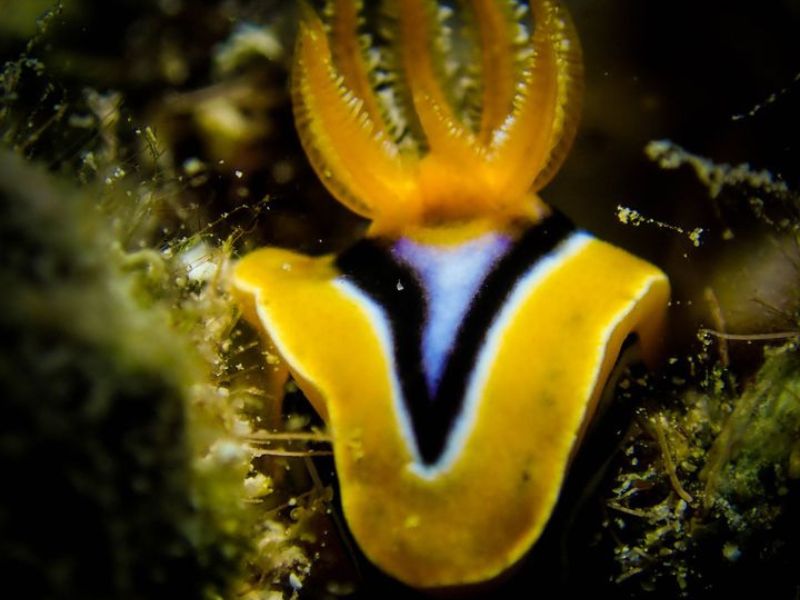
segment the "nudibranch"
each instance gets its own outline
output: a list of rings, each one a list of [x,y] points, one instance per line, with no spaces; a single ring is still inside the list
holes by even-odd
[[[646,361],[655,357],[669,295],[669,281],[658,268],[578,229],[536,194],[558,170],[574,137],[582,85],[581,50],[569,15],[557,0],[463,0],[456,13],[479,58],[471,63],[478,76],[477,110],[458,100],[447,70],[448,53],[440,38],[439,4],[433,0],[396,0],[380,4],[392,26],[388,44],[394,59],[392,69],[381,68],[363,31],[365,7],[354,0],[331,0],[325,22],[307,7],[298,33],[292,88],[296,124],[305,150],[319,177],[340,202],[371,222],[364,238],[337,256],[310,257],[278,248],[263,248],[244,257],[235,268],[233,285],[245,316],[265,334],[330,430],[344,514],[354,537],[368,558],[384,571],[413,587],[428,588],[463,585],[492,579],[518,561],[536,541],[552,513],[566,472],[626,337],[636,334]]]

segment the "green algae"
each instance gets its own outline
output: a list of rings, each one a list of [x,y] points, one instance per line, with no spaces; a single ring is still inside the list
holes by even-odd
[[[772,597],[790,597],[798,587],[791,566],[800,554],[797,541],[798,445],[800,434],[800,353],[797,331],[726,332],[727,321],[711,285],[726,278],[714,277],[706,290],[712,327],[701,327],[698,336],[700,344],[691,354],[672,358],[662,374],[627,384],[620,397],[631,396],[631,388],[639,388],[635,395],[644,401],[620,449],[620,459],[606,501],[610,512],[602,527],[614,538],[614,554],[618,569],[615,579],[625,593],[634,598],[643,590],[657,597],[676,595],[695,598],[757,590]],[[741,199],[757,193],[767,200],[756,205],[744,204],[767,232],[761,243],[772,244],[794,230],[793,220],[775,220],[775,212],[790,214],[797,209],[798,196],[768,171],[755,170],[746,165],[719,165],[663,140],[648,145],[647,155],[667,170],[690,167],[720,211],[741,210]],[[792,265],[793,243],[790,237],[776,256],[787,265],[783,272],[796,273]],[[736,327],[760,326],[764,318],[750,310],[748,315],[731,320]],[[737,345],[762,349],[751,352],[748,363],[730,364]],[[772,320],[782,324],[796,320],[796,309],[790,302]],[[746,256],[720,263],[722,269],[738,269]],[[736,244],[734,231],[720,233],[727,244]],[[762,277],[754,281],[785,287],[784,282]],[[750,289],[748,279],[739,279],[739,295]],[[769,271],[771,265],[762,261],[754,270]],[[766,287],[754,293],[769,298],[772,291]],[[725,301],[724,308],[731,311],[737,304]],[[723,298],[735,293],[735,286]]]
[[[226,511],[224,503],[212,507],[192,496],[203,488],[192,468],[192,451],[186,407],[188,381],[196,379],[198,365],[187,344],[171,335],[168,315],[154,306],[143,308],[130,293],[131,282],[109,256],[110,249],[84,201],[71,190],[5,152],[0,158],[0,224],[4,262],[0,279],[5,290],[2,313],[4,425],[0,441],[0,461],[12,484],[0,508],[3,563],[9,568],[10,584],[31,597],[64,598],[99,598],[212,597],[224,593],[243,547],[234,533],[221,527]],[[33,183],[20,188],[19,179]]]
[[[240,226],[229,225],[227,216],[210,218],[195,204],[182,177],[165,158],[165,146],[150,126],[135,124],[121,93],[83,88],[59,79],[38,56],[45,41],[47,26],[62,13],[57,8],[41,20],[39,33],[16,60],[7,61],[0,76],[0,138],[0,246],[4,260],[1,268],[3,349],[0,366],[4,391],[4,426],[0,435],[0,461],[14,484],[0,505],[0,560],[12,569],[9,585],[40,598],[271,598],[296,596],[310,567],[305,541],[315,534],[310,524],[330,499],[322,485],[284,511],[279,507],[298,487],[284,481],[281,494],[275,494],[271,471],[287,467],[285,458],[273,462],[257,423],[273,401],[257,392],[258,367],[243,368],[248,352],[261,359],[253,338],[238,325],[239,313],[227,294],[225,275]],[[303,457],[303,439],[292,446]]]

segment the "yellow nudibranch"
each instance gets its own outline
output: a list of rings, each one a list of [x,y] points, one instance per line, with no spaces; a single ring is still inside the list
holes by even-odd
[[[582,83],[581,51],[570,17],[558,0],[530,0],[530,10],[514,0],[464,0],[456,6],[479,59],[471,62],[480,85],[475,106],[455,100],[435,0],[389,0],[380,5],[393,27],[386,48],[394,59],[389,69],[379,64],[363,30],[365,7],[354,0],[331,0],[325,23],[309,8],[299,28],[292,87],[296,124],[305,149],[318,175],[340,202],[372,222],[365,238],[337,256],[310,257],[277,248],[259,249],[237,263],[232,284],[246,317],[266,334],[331,432],[344,514],[355,539],[369,559],[392,576],[414,587],[429,588],[463,585],[492,579],[518,561],[539,537],[550,516],[569,465],[627,335],[637,334],[646,361],[655,356],[669,295],[669,282],[659,269],[578,229],[535,195],[556,173],[575,135]]]

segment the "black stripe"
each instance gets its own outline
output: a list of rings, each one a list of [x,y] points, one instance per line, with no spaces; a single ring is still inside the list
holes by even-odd
[[[403,396],[412,418],[412,423],[419,442],[419,436],[417,432],[424,408],[430,404],[429,394],[425,382],[421,352],[421,334],[426,315],[425,293],[414,273],[407,267],[397,262],[391,254],[388,243],[381,240],[363,239],[339,256],[336,263],[343,275],[369,296],[384,310],[392,331],[394,346],[394,355]]]
[[[395,359],[405,404],[409,413],[421,458],[425,464],[433,464],[441,455],[455,420],[462,408],[468,379],[473,370],[486,334],[517,280],[575,229],[572,223],[562,214],[554,212],[549,218],[523,232],[508,252],[499,260],[481,285],[459,328],[439,385],[433,398],[429,395],[422,359],[422,333],[427,311],[425,291],[411,268],[397,261],[391,253],[391,241],[364,239],[338,257],[337,266],[345,277],[362,290],[384,309],[393,334]]]

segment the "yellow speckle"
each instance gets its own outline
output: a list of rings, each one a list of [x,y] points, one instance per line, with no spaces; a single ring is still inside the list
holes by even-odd
[[[692,230],[688,235],[690,240],[695,247],[699,247],[701,242],[701,236],[704,231],[703,229],[698,227]]]
[[[356,461],[362,460],[365,456],[363,448],[362,435],[363,435],[361,430],[357,429],[348,438],[347,444],[352,454]]]
[[[199,159],[195,157],[187,159],[182,166],[185,173],[190,176],[193,176],[205,171],[206,168],[204,163]]]
[[[698,227],[688,232],[680,227],[642,215],[639,211],[618,204],[617,209],[617,218],[621,223],[637,227],[644,224],[650,225],[654,225],[659,228],[676,232],[687,236],[695,247],[699,247],[701,242],[701,236],[704,232],[703,228]]]
[[[245,494],[247,498],[257,498],[268,495],[272,490],[272,479],[260,473],[248,478],[244,481]]]
[[[420,524],[420,517],[416,514],[412,514],[407,517],[404,522],[404,526],[408,529],[417,528]]]
[[[645,221],[644,217],[636,210],[618,205],[617,208],[617,217],[620,222],[624,224],[629,224],[637,227]]]
[[[738,560],[741,556],[741,552],[739,548],[736,544],[729,542],[723,545],[722,552],[723,556],[729,561],[734,562]]]

